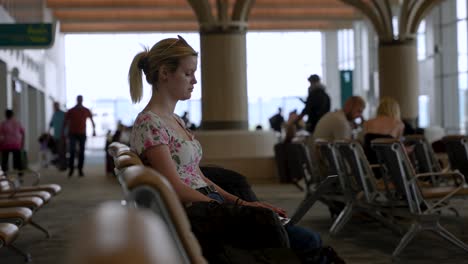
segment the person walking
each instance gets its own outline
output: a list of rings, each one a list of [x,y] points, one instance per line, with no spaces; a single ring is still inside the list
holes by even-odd
[[[65,132],[68,128],[69,145],[70,156],[69,163],[69,170],[68,177],[72,176],[75,168],[74,163],[76,151],[76,144],[79,143],[78,158],[78,168],[79,176],[82,177],[84,176],[83,170],[84,162],[84,157],[86,137],[86,122],[89,117],[93,127],[93,136],[97,135],[96,134],[95,129],[95,124],[93,120],[91,111],[87,108],[83,106],[83,96],[78,94],[77,99],[77,104],[73,108],[69,109],[65,116],[64,125],[62,130],[62,134],[65,135]]]
[[[12,110],[8,109],[5,112],[6,120],[0,124],[0,149],[2,154],[1,157],[1,168],[6,174],[9,168],[8,165],[9,154],[12,153],[13,157],[13,168],[19,171],[19,176],[22,176],[21,171],[23,168],[21,157],[21,151],[24,147],[25,131],[23,127],[19,121],[17,121]]]
[[[306,124],[306,129],[309,133],[313,133],[318,122],[321,118],[325,114],[330,111],[330,99],[329,95],[325,92],[325,85],[322,84],[319,75],[313,74],[307,79],[310,83],[308,90],[308,96],[305,102],[305,106],[303,110],[299,116],[300,119],[307,115],[308,117]]]
[[[62,171],[62,170],[66,170],[67,166],[66,161],[66,141],[63,133],[62,133],[64,122],[65,116],[65,112],[61,110],[58,102],[54,102],[53,106],[54,112],[51,119],[49,123],[49,131],[53,128],[53,138],[56,144],[56,160],[55,158],[57,168]]]

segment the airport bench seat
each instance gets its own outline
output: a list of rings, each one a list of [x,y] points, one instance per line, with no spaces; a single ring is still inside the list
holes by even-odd
[[[159,215],[153,213],[147,209],[124,207],[117,203],[108,202],[99,206],[85,222],[80,224],[79,235],[72,244],[71,251],[68,258],[67,264],[95,264],[106,263],[121,264],[132,263],[145,264],[168,263],[184,263],[183,258],[178,254],[176,246],[166,225]]]
[[[13,224],[9,223],[1,223],[0,221],[0,249],[4,247],[9,249],[22,256],[23,256],[25,261],[28,262],[32,259],[31,258],[29,254],[22,251],[14,246],[13,243],[17,237],[19,232],[19,227]]]

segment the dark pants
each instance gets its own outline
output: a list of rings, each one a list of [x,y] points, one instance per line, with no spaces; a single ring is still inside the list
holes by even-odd
[[[67,168],[66,155],[66,141],[64,137],[59,137],[61,138],[55,138],[56,144],[56,150],[57,156],[56,165],[60,170],[65,169]]]
[[[81,171],[83,169],[84,161],[84,153],[85,149],[86,135],[84,134],[71,134],[70,136],[69,134],[70,152],[69,169],[72,170],[74,169],[74,163],[76,151],[76,146],[77,142],[79,144],[78,161],[78,169]]]
[[[8,164],[9,154],[12,153],[13,153],[13,165],[14,169],[18,170],[22,170],[21,154],[21,150],[4,150],[2,151],[1,162],[2,170],[6,172],[8,171]]]

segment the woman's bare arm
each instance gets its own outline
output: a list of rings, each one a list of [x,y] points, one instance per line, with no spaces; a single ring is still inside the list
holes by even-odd
[[[212,199],[202,194],[183,183],[180,178],[173,160],[172,160],[168,146],[164,145],[160,145],[149,148],[144,153],[144,154],[151,167],[163,175],[170,183],[174,189],[180,199],[183,203],[195,202],[200,201],[211,201]]]
[[[201,175],[205,182],[207,182],[208,185],[213,185],[215,188],[221,195],[225,200],[231,202],[231,203],[235,203],[239,197],[233,195],[226,191],[216,184],[210,180],[201,172],[200,168],[198,168],[198,173]]]

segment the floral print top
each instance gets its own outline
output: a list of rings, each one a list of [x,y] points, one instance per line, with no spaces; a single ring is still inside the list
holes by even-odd
[[[156,114],[150,111],[144,111],[138,115],[134,123],[130,140],[131,149],[137,153],[147,165],[147,161],[144,155],[145,150],[158,145],[168,145],[173,160],[176,166],[178,174],[183,182],[192,188],[195,189],[207,186],[207,184],[198,172],[198,168],[202,155],[202,149],[200,143],[196,140],[191,132],[186,128],[182,119],[174,114],[174,116],[179,124],[185,128],[191,139],[190,141],[180,137],[176,131],[165,125],[163,120]]]

